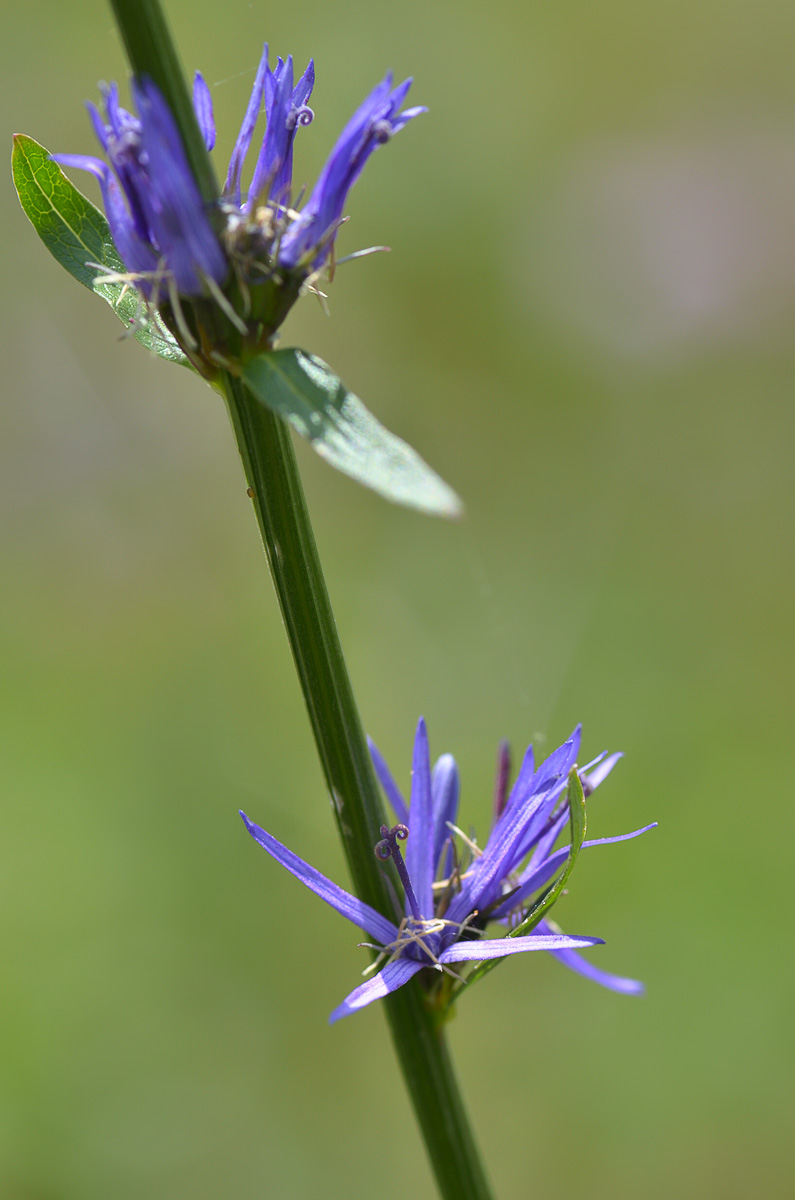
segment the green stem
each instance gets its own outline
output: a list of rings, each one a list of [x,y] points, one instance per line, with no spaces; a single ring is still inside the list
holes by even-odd
[[[390,901],[379,864],[373,852],[383,818],[381,802],[330,605],[288,429],[283,421],[250,396],[240,381],[228,375],[223,378],[223,388],[324,773],[334,805],[337,821],[357,895],[383,913],[391,913]],[[442,1031],[427,1008],[421,986],[416,979],[386,998],[387,1012],[398,1057],[443,1200],[489,1200],[490,1195],[465,1114]]]
[[[383,913],[391,912],[385,881],[373,851],[383,819],[382,806],[329,601],[288,430],[282,421],[252,398],[237,378],[225,374],[219,383],[226,398],[311,723],[357,895]],[[416,978],[385,1000],[397,1054],[443,1200],[490,1200],[490,1195],[471,1135],[443,1035],[427,1007]],[[208,205],[218,199],[218,189],[159,0],[110,0],[135,74],[151,78],[160,89],[176,119],[195,178]]]

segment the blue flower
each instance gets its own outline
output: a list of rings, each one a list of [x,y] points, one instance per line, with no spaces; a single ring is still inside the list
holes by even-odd
[[[172,286],[183,296],[198,297],[224,282],[229,272],[229,263],[216,234],[187,161],[181,138],[169,109],[157,87],[149,80],[132,83],[137,117],[120,106],[115,83],[105,90],[105,120],[93,104],[88,107],[97,136],[110,162],[110,169],[103,160],[89,156],[53,155],[60,164],[90,171],[99,180],[108,221],[118,252],[147,300]]]
[[[329,257],[341,221],[348,194],[372,153],[426,108],[420,107],[399,111],[411,85],[411,78],[395,87],[390,73],[371,93],[344,128],[306,204],[299,213],[292,208],[292,156],[294,139],[299,126],[311,124],[313,112],[308,103],[314,84],[314,66],[312,60],[294,87],[292,58],[278,60],[274,71],[268,67],[268,48],[266,44],[251,95],[232,155],[224,189],[229,217],[228,233],[233,253],[242,261],[252,246],[258,246],[260,263],[267,261],[271,269],[310,275],[318,271]],[[266,130],[245,201],[241,189],[242,168],[249,151],[260,106],[265,102]],[[211,108],[205,126],[208,136],[214,135]],[[200,75],[196,78],[203,97],[209,98]]]
[[[393,88],[392,77],[389,73],[366,99],[343,130],[303,210],[286,228],[279,249],[279,263],[289,268],[302,264],[315,270],[325,261],[335,237],[349,192],[374,150],[388,141],[414,117],[426,111],[423,106],[399,111],[411,85],[411,78]]]
[[[248,105],[233,149],[223,193],[230,215],[239,212],[255,221],[258,207],[271,205],[270,226],[286,221],[291,197],[293,144],[298,127],[311,124],[314,114],[308,104],[314,85],[314,64],[312,59],[295,87],[292,56],[284,62],[280,57],[273,72],[268,65],[268,47],[266,43],[257,72]],[[246,199],[242,202],[241,185],[243,167],[250,148],[259,114],[264,103],[266,128]],[[198,93],[205,96],[208,116],[202,126],[209,149],[210,139],[214,140],[214,127],[209,93],[201,76],[197,71],[194,87],[194,105]]]
[[[412,81],[393,87],[390,74],[374,89],[343,131],[302,212],[292,208],[293,145],[298,128],[310,124],[314,114],[308,103],[315,82],[313,61],[295,84],[292,57],[270,69],[265,45],[249,101],[234,147],[220,203],[216,211],[207,208],[193,178],[173,116],[157,87],[148,78],[133,83],[134,114],[121,107],[115,83],[104,90],[104,115],[88,104],[94,129],[108,161],[85,155],[54,155],[58,163],[88,171],[99,180],[111,233],[132,281],[150,303],[168,302],[175,314],[175,332],[190,349],[197,349],[201,324],[194,309],[186,317],[178,298],[212,299],[244,341],[232,337],[222,352],[243,354],[266,347],[307,279],[322,268],[331,253],[349,191],[373,151],[424,109],[399,110]],[[209,88],[199,72],[194,78],[193,101],[199,127],[208,150],[215,145],[215,121]],[[267,123],[246,195],[242,190],[243,169],[263,106]],[[213,323],[213,341],[218,342],[218,320]]]
[[[543,920],[530,935],[485,939],[486,924],[500,921],[508,931],[520,922],[534,895],[547,885],[569,856],[569,846],[553,849],[569,820],[567,789],[569,771],[575,768],[580,742],[580,728],[536,769],[531,746],[509,794],[507,788],[507,757],[503,750],[499,766],[494,825],[483,849],[458,829],[459,774],[454,758],[444,754],[431,770],[426,727],[420,719],[414,745],[410,805],[406,803],[375,745],[370,746],[375,768],[398,822],[393,828],[383,825],[376,856],[394,861],[405,894],[403,910],[393,922],[322,875],[241,813],[249,833],[266,851],[333,908],[372,938],[379,957],[366,973],[379,972],[358,987],[330,1014],[332,1023],[397,989],[421,972],[445,972],[460,981],[459,965],[535,950],[546,950],[572,969],[615,991],[637,995],[642,984],[597,970],[576,951],[602,942],[599,938],[565,935]],[[622,755],[601,756],[577,771],[587,796],[604,780]],[[584,848],[633,838],[655,826],[649,825],[626,835],[583,842]],[[405,861],[397,844],[406,841]]]

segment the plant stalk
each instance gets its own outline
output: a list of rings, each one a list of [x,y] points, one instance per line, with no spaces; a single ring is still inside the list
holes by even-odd
[[[390,914],[390,899],[374,851],[384,814],[325,584],[289,433],[283,421],[255,400],[236,377],[225,373],[218,384],[226,400],[326,780],[357,895],[383,913]],[[460,1096],[443,1034],[426,1005],[420,984],[414,979],[384,1000],[397,1054],[443,1200],[491,1200]],[[202,195],[210,206],[218,199],[217,182],[198,127],[181,67],[159,0],[110,0],[135,75],[152,78],[169,104]]]
[[[283,421],[252,397],[238,379],[228,375],[223,378],[223,388],[268,561],[356,893],[362,899],[386,915],[392,911],[384,877],[373,851],[385,816],[348,675],[304,497],[289,431]],[[426,1006],[421,986],[416,978],[384,1000],[396,1051],[443,1200],[490,1200],[490,1193],[464,1111],[443,1032]]]

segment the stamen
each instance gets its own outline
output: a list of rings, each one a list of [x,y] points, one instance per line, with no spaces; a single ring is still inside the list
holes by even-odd
[[[98,284],[122,285],[122,290],[113,302],[114,309],[118,311],[122,302],[132,286],[136,285],[137,308],[135,316],[129,319],[129,328],[121,337],[126,337],[148,326],[153,348],[156,342],[165,345],[169,343],[170,332],[157,311],[159,305],[161,285],[165,279],[170,285],[169,276],[162,261],[154,271],[128,272],[119,272],[107,269],[106,265],[89,261],[85,264],[98,272],[93,283]],[[143,283],[149,284],[153,290],[147,299],[139,286]],[[142,316],[146,311],[146,323]]]
[[[426,965],[459,979],[457,972],[441,962],[428,945],[426,939],[432,936],[442,934],[447,927],[454,929],[458,939],[467,929],[481,937],[482,931],[470,925],[479,915],[476,909],[461,922],[451,922],[439,917],[428,919],[419,919],[403,916],[398,927],[398,935],[394,942],[384,946],[366,942],[357,943],[359,946],[378,952],[376,959],[361,972],[366,977],[381,969],[382,965],[390,963],[398,959],[408,946],[418,947],[430,961]],[[391,858],[391,853],[387,850],[387,856]]]
[[[392,859],[399,875],[410,909],[415,920],[419,921],[423,920],[404,860],[397,844],[398,840],[405,841],[409,835],[409,828],[403,824],[398,824],[391,828],[385,824],[380,827],[382,838],[375,846],[375,856],[384,861]]]
[[[237,284],[240,292],[243,308],[244,316],[249,318],[251,311],[251,293],[246,279],[237,262],[233,262],[233,267]]]
[[[387,246],[372,246],[349,254],[335,260],[336,267],[346,262],[350,261],[379,252],[388,252],[392,249]]]
[[[326,317],[330,317],[330,309],[328,303],[328,297],[323,293],[319,291],[315,288],[309,285],[304,285],[302,292],[304,291],[315,296],[319,304],[321,309]]]
[[[468,847],[476,857],[482,856],[483,851],[472,838],[468,837],[458,826],[449,821],[445,823],[453,833],[457,834]]]
[[[332,244],[343,224],[347,223],[350,219],[349,215],[344,215],[332,223],[326,232],[310,249],[306,251],[304,258],[308,260],[314,258]]]
[[[427,964],[441,971],[455,975],[454,971],[442,964],[426,943],[426,937],[440,933],[452,923],[437,918],[419,921],[405,916],[400,923],[397,940],[384,948],[375,965],[377,967],[384,958],[389,962],[395,961],[401,954],[407,945],[417,946],[431,961]]]
[[[231,304],[218,285],[211,276],[202,274],[202,280],[215,301],[234,327],[243,335],[248,334],[248,327],[235,311]]]
[[[188,326],[180,301],[179,295],[174,277],[170,276],[168,280],[168,296],[177,326],[183,338],[184,343],[189,349],[194,350],[198,349],[198,344]]]
[[[454,837],[449,837],[448,844],[453,857],[452,871],[447,879],[442,879],[432,884],[433,892],[441,892],[441,896],[436,902],[436,916],[442,919],[450,903],[454,892],[460,892],[463,882],[471,873],[471,868],[464,870],[464,864],[460,861],[458,845]],[[480,852],[475,844],[471,842],[470,847],[474,851]],[[457,832],[462,832],[448,822],[448,827]]]

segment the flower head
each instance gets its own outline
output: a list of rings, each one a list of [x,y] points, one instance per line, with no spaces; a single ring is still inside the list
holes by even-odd
[[[462,965],[534,950],[546,950],[576,971],[613,990],[626,993],[642,992],[642,984],[598,970],[579,956],[579,949],[602,943],[600,938],[565,935],[544,920],[528,935],[507,936],[523,918],[535,895],[549,883],[569,857],[570,847],[553,848],[569,822],[568,774],[575,769],[587,796],[605,779],[621,755],[601,755],[583,768],[576,769],[581,727],[537,769],[530,746],[511,791],[507,791],[506,751],[500,751],[494,825],[483,849],[458,829],[459,774],[454,758],[444,754],[431,769],[425,721],[419,720],[414,747],[410,804],[406,803],[377,748],[370,744],[375,768],[398,822],[392,827],[384,825],[374,851],[380,859],[392,859],[404,891],[404,905],[392,921],[323,876],[241,813],[251,836],[298,879],[373,939],[378,958],[365,974],[379,972],[355,989],[331,1015],[332,1022],[399,988],[422,971],[432,981],[440,971],[460,984]],[[650,825],[631,833],[582,843],[591,846],[634,838],[654,826]],[[494,939],[483,936],[489,923],[502,923],[507,933]],[[406,842],[405,860],[401,852],[399,842]]]
[[[94,129],[107,160],[83,155],[53,155],[58,163],[89,171],[99,180],[111,233],[129,275],[125,277],[162,316],[195,366],[211,377],[218,368],[269,348],[276,331],[303,288],[309,287],[332,253],[348,193],[373,151],[424,109],[399,110],[412,80],[393,88],[390,74],[372,92],[342,132],[303,210],[293,208],[293,146],[298,129],[311,123],[314,114],[308,103],[315,83],[312,60],[296,83],[291,56],[270,68],[266,44],[231,158],[221,198],[215,207],[204,203],[192,174],[175,120],[157,86],[148,78],[133,83],[134,114],[121,107],[115,83],[104,90],[104,113],[88,105]],[[197,71],[192,96],[198,123],[208,151],[215,145],[215,123],[210,89]],[[247,189],[243,189],[243,170],[263,107],[267,123]]]

